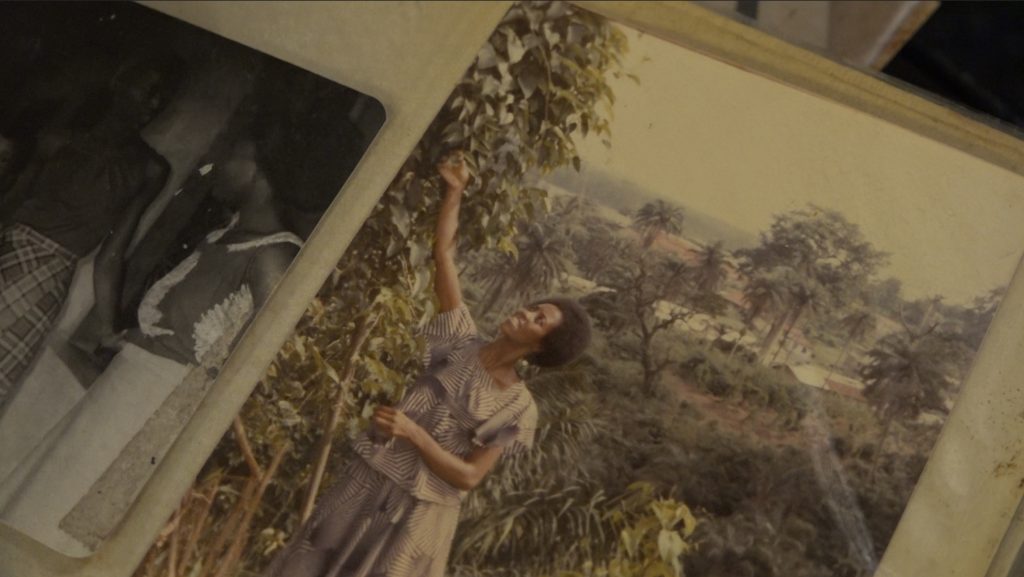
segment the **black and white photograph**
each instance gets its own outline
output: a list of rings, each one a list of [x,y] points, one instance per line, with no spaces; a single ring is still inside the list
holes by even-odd
[[[260,310],[384,123],[385,111],[377,99],[134,3],[10,3],[0,6],[0,314],[0,521],[67,556],[88,556],[114,530],[204,396],[248,323]]]

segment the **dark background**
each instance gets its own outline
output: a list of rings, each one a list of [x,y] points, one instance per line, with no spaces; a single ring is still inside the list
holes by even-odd
[[[883,73],[896,81],[931,93],[959,106],[969,114],[981,113],[1003,129],[1021,135],[1024,128],[1024,1],[952,1],[944,0],[924,24],[885,67]],[[738,0],[734,11],[750,22],[758,20],[761,0]]]
[[[1024,2],[987,2],[960,1],[942,3],[938,9],[886,67],[884,73],[973,110],[995,117],[1005,123],[1004,128],[1020,133],[1024,126]]]

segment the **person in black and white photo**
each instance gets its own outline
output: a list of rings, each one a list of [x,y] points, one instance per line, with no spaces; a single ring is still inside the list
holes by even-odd
[[[0,52],[11,57],[0,65],[0,127],[12,169],[0,174],[3,232],[0,257],[0,521],[68,555],[89,555],[112,533],[201,402],[238,337],[272,292],[307,237],[355,167],[385,117],[381,105],[368,96],[137,5],[89,3],[48,11],[30,4],[0,6],[0,17],[19,33],[0,39]]]
[[[173,92],[180,70],[180,62],[170,56],[134,62],[120,71],[112,81],[108,111],[90,132],[73,136],[40,166],[37,175],[28,186],[28,196],[14,211],[0,238],[0,400],[1,411],[26,369],[32,363],[61,310],[78,260],[92,252],[98,245],[113,238],[131,236],[143,211],[165,184],[169,169],[167,162],[140,137],[139,131],[159,113]]]

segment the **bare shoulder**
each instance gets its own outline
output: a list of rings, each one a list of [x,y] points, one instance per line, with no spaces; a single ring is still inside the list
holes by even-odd
[[[254,256],[248,271],[248,281],[253,291],[253,297],[258,307],[267,299],[283,276],[295,255],[298,251],[298,247],[291,243],[281,242],[260,247]]]
[[[259,274],[271,274],[277,276],[283,274],[299,251],[299,247],[293,243],[287,242],[278,242],[260,248],[254,258],[254,267]]]

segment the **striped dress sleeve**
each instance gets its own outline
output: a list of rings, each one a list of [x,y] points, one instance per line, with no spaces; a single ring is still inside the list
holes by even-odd
[[[528,452],[533,446],[537,426],[538,416],[538,412],[536,404],[531,401],[527,408],[516,422],[516,434],[505,448],[504,453],[507,455],[513,455]]]
[[[429,365],[435,352],[444,349],[449,349],[477,335],[477,328],[466,304],[462,303],[457,308],[440,313],[433,318],[422,327],[419,332],[426,340],[427,349],[423,360],[425,365]]]
[[[473,445],[477,447],[503,447],[503,457],[527,452],[532,448],[537,427],[538,411],[535,402],[530,398],[528,403],[516,417],[498,427],[489,427],[485,425],[475,431],[473,438]]]

